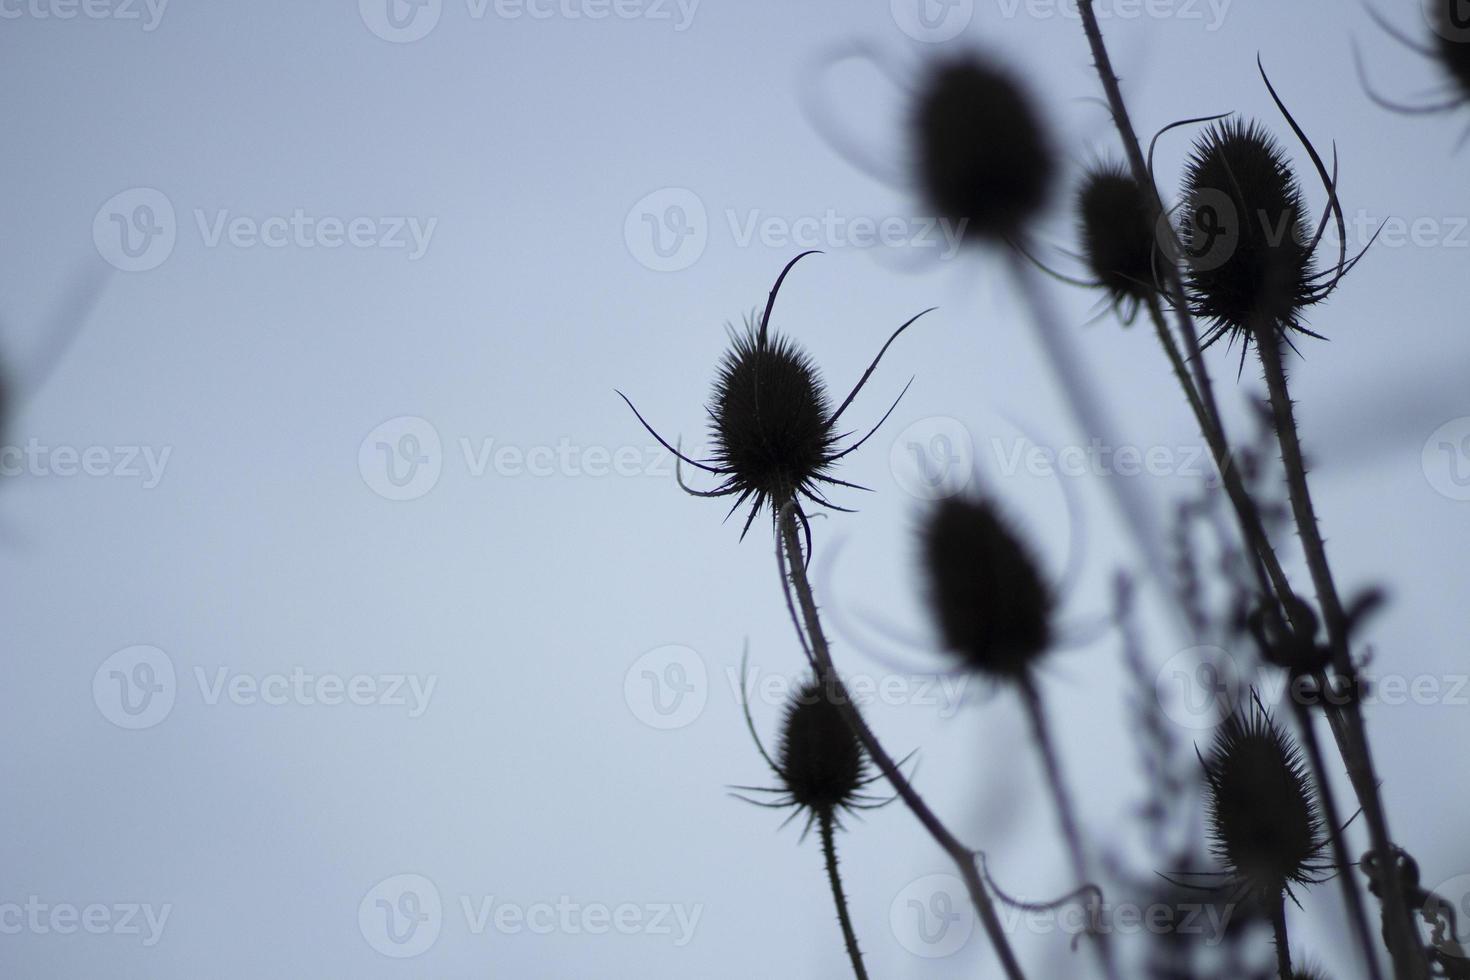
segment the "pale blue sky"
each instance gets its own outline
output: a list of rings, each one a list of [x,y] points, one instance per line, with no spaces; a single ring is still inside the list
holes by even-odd
[[[893,327],[923,307],[940,306],[896,344],[853,410],[875,420],[911,374],[918,380],[884,429],[840,473],[878,492],[837,496],[861,510],[816,521],[820,599],[850,629],[864,613],[912,634],[918,646],[889,648],[919,675],[945,666],[927,650],[911,538],[921,507],[910,446],[973,446],[974,465],[1030,532],[1055,575],[1080,557],[1065,613],[1076,622],[1104,610],[1113,571],[1138,564],[1098,479],[1069,477],[1086,519],[1070,521],[1057,478],[1005,466],[1020,434],[1053,448],[1087,443],[1073,428],[997,254],[946,255],[942,233],[903,223],[889,249],[853,246],[865,225],[916,214],[912,190],[871,179],[821,133],[801,107],[824,53],[863,41],[890,71],[850,62],[824,76],[830,122],[887,167],[901,169],[902,88],[922,59],[972,44],[996,51],[1026,76],[1059,133],[1071,179],[1086,161],[1118,154],[1076,19],[1055,3],[973,0],[928,10],[893,4],[433,0],[424,8],[356,4],[0,3],[4,213],[0,348],[23,390],[69,294],[103,283],[83,331],[41,389],[28,392],[6,441],[29,452],[0,497],[11,666],[1,692],[0,962],[10,976],[125,977],[843,976],[846,971],[815,840],[725,795],[726,784],[767,781],[730,685],[743,645],[772,692],[753,708],[768,740],[799,662],[763,523],[741,544],[718,503],[682,497],[663,457],[612,393],[620,387],[667,433],[702,440],[705,399],[728,323],[762,301],[778,269],[814,236],[826,252],[790,276],[773,321],[810,348],[834,390],[845,392]],[[1371,105],[1354,79],[1350,39],[1360,40],[1379,86],[1403,97],[1436,84],[1435,68],[1385,38],[1354,5],[1154,2],[1143,17],[1115,1],[1104,22],[1140,130],[1233,108],[1285,132],[1253,68],[1256,52],[1318,146],[1337,140],[1348,215],[1430,221],[1419,241],[1382,242],[1310,322],[1332,342],[1307,342],[1293,379],[1331,553],[1347,590],[1381,582],[1394,601],[1371,629],[1375,671],[1453,682],[1468,673],[1470,508],[1437,444],[1467,435],[1470,400],[1461,377],[1468,204],[1456,146],[1466,118],[1398,118]],[[1040,898],[1070,887],[1016,703],[971,685],[964,697],[868,657],[836,627],[838,663],[895,694],[869,714],[895,752],[922,749],[918,786],[1012,892]],[[1470,715],[1465,703],[1369,707],[1394,828],[1436,883],[1468,872],[1459,775]],[[840,843],[858,933],[876,976],[994,976],[993,956],[978,932],[946,957],[918,957],[902,910],[946,860],[897,806],[853,826]],[[1125,687],[1113,639],[1057,657],[1043,679],[1087,828],[1147,860],[1125,828],[1141,788],[1120,708]],[[1192,487],[1196,434],[1148,330],[1087,321],[1095,296],[1058,286],[1056,301],[1130,446],[1167,449],[1171,473],[1129,479],[1160,508]],[[1333,887],[1317,888],[1294,934],[1320,961],[1348,976]],[[101,935],[6,928],[31,898],[91,917]],[[1036,977],[1072,968],[1065,938],[1018,929],[1014,941]],[[1153,603],[1147,630],[1153,664],[1193,645]],[[696,697],[662,716],[648,697],[673,662]],[[1189,142],[1180,132],[1162,142],[1157,165],[1167,191]],[[1220,350],[1210,362],[1240,432],[1233,359]],[[417,934],[384,932],[385,912],[426,915]],[[155,704],[118,700],[122,682],[159,685]],[[1070,219],[1058,204],[1044,237],[1070,245]]]

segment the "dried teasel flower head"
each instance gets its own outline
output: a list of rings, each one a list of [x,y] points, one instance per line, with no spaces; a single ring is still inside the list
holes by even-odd
[[[922,560],[927,580],[928,598],[945,647],[974,670],[998,679],[1017,679],[1035,664],[1051,643],[1052,594],[1028,548],[988,500],[956,496],[941,501],[928,514],[921,529]]]
[[[835,702],[836,695],[829,687],[814,680],[803,686],[787,707],[777,758],[782,779],[795,805],[816,812],[832,812],[846,807],[856,800],[868,778],[866,757],[860,743]]]
[[[1257,324],[1266,324],[1278,331],[1300,326],[1301,309],[1313,301],[1314,268],[1304,201],[1295,175],[1276,141],[1258,124],[1229,120],[1211,126],[1198,140],[1186,166],[1184,220],[1180,234],[1189,259],[1187,273],[1192,312],[1212,325],[1206,340],[1209,344],[1226,334],[1249,340]]]
[[[1084,176],[1076,195],[1083,257],[1097,284],[1106,290],[1114,306],[1129,320],[1136,314],[1138,306],[1156,292],[1155,261],[1159,251],[1153,218],[1154,208],[1150,193],[1122,166],[1105,164],[1091,168]]]
[[[1008,72],[972,53],[931,65],[912,111],[911,122],[915,172],[928,204],[937,215],[959,223],[967,240],[1013,240],[1045,203],[1057,168],[1041,119],[1025,89]]]
[[[1274,904],[1290,893],[1292,886],[1320,883],[1330,868],[1320,860],[1327,843],[1316,797],[1300,751],[1290,735],[1277,727],[1258,699],[1252,705],[1229,717],[1218,729],[1208,758],[1203,760],[1212,852],[1230,879],[1262,903]]]
[[[850,394],[833,410],[822,378],[812,358],[795,342],[770,330],[769,320],[776,296],[788,272],[808,251],[791,260],[777,277],[760,320],[748,319],[743,331],[732,331],[731,346],[722,358],[708,409],[713,445],[711,457],[703,461],[689,458],[655,431],[626,396],[618,392],[648,431],[680,461],[723,479],[713,490],[694,491],[679,481],[690,494],[703,497],[736,497],[730,513],[746,503],[752,504],[742,537],[761,510],[769,507],[774,517],[789,500],[799,521],[806,524],[802,501],[843,511],[824,497],[823,486],[840,486],[864,489],[831,476],[832,467],[871,437],[897,404],[897,400],[869,432],[845,448],[839,422],[895,338],[929,309],[907,320],[889,338]]]
[[[794,808],[789,820],[806,813],[808,830],[816,822],[836,821],[842,813],[881,808],[893,800],[874,797],[865,790],[882,775],[871,773],[867,753],[844,716],[840,699],[847,696],[842,686],[814,679],[803,684],[788,702],[775,758],[767,752],[755,730],[748,703],[742,705],[747,727],[761,755],[780,784],[776,787],[734,786],[744,792],[766,794],[766,799],[754,799],[737,793],[738,798],[770,808]],[[742,663],[742,690],[745,669]]]
[[[1330,199],[1319,221],[1311,222],[1298,180],[1281,146],[1260,124],[1231,118],[1211,125],[1197,139],[1185,166],[1180,237],[1186,251],[1186,280],[1191,311],[1209,324],[1206,347],[1223,337],[1250,342],[1289,340],[1292,331],[1321,338],[1303,325],[1303,311],[1327,298],[1363,253],[1347,261],[1345,224],[1335,190],[1336,182],[1261,70],[1268,89],[1290,126],[1306,148]],[[1316,270],[1314,253],[1331,218],[1336,220],[1340,251],[1334,267]]]

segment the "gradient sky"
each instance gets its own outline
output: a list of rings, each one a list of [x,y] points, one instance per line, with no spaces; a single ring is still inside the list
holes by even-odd
[[[978,45],[1024,74],[1057,132],[1070,183],[1089,161],[1120,158],[1071,3],[999,0],[785,3],[559,0],[211,4],[0,0],[4,213],[0,346],[18,399],[0,504],[10,666],[1,690],[0,963],[12,977],[637,977],[842,976],[846,972],[816,840],[725,794],[727,784],[770,782],[742,724],[732,674],[747,643],[758,686],[752,712],[769,745],[800,663],[763,522],[742,543],[717,502],[681,496],[669,464],[612,391],[624,389],[661,430],[697,446],[725,326],[756,306],[791,255],[820,246],[789,278],[773,320],[811,350],[835,392],[845,393],[891,330],[921,308],[939,306],[895,345],[852,411],[874,421],[912,374],[915,385],[884,428],[839,474],[877,492],[836,494],[860,512],[817,519],[817,580],[842,669],[884,691],[868,714],[891,750],[922,749],[916,784],[1010,892],[1037,899],[1071,887],[1018,706],[1007,692],[940,686],[914,574],[912,531],[927,494],[918,459],[974,470],[1031,534],[1051,573],[1069,577],[1064,618],[1079,624],[1106,610],[1113,572],[1143,567],[1101,480],[1014,468],[1016,446],[1083,447],[1000,254],[951,251],[903,182],[903,97],[925,59]],[[1367,709],[1393,826],[1432,882],[1470,893],[1462,748],[1470,731],[1464,570],[1470,555],[1470,392],[1466,392],[1464,115],[1404,118],[1371,105],[1352,68],[1355,38],[1380,89],[1407,99],[1438,84],[1436,68],[1392,41],[1353,4],[1112,0],[1103,23],[1140,130],[1235,109],[1286,133],[1254,69],[1256,52],[1318,146],[1337,145],[1352,242],[1390,216],[1403,219],[1310,321],[1330,342],[1306,341],[1292,376],[1330,552],[1346,592],[1380,583],[1393,600],[1371,628],[1372,673],[1434,680],[1435,697]],[[908,902],[934,909],[950,868],[897,805],[852,824],[839,843],[857,930],[875,976],[996,976],[983,935],[924,944]],[[1191,420],[1148,329],[1089,320],[1095,295],[1058,285],[1051,295],[1127,446],[1163,450],[1167,473],[1120,478],[1162,519],[1205,471]],[[1052,659],[1042,679],[1087,830],[1150,869],[1131,815],[1141,796],[1114,637]],[[1320,886],[1292,928],[1301,946],[1338,976],[1352,976],[1333,886]],[[1036,977],[1073,970],[1066,938],[1017,925],[1013,941]],[[1255,378],[1222,349],[1208,355],[1237,434]],[[1150,600],[1147,655],[1156,666],[1198,642]],[[1156,167],[1171,192],[1189,139],[1177,131],[1162,141]],[[1041,237],[1069,247],[1072,224],[1060,197]],[[1384,14],[1416,38],[1428,32],[1407,2]],[[81,330],[50,371],[47,352],[82,318]],[[862,245],[888,218],[889,244]],[[860,42],[866,57],[828,64]]]

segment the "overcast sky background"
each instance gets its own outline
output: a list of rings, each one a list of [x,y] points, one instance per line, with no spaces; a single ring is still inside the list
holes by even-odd
[[[1141,566],[1099,479],[1067,478],[1083,515],[1071,520],[1058,477],[1005,471],[1002,447],[1082,445],[998,254],[947,255],[943,238],[876,249],[851,244],[852,221],[922,214],[911,188],[869,176],[829,135],[901,171],[904,90],[925,58],[981,45],[1022,71],[1058,132],[1070,182],[1085,162],[1119,154],[1071,5],[961,0],[925,30],[912,3],[671,3],[631,0],[602,20],[590,0],[528,8],[450,0],[388,14],[387,1],[68,7],[60,0],[3,0],[3,214],[0,347],[19,397],[0,512],[10,657],[0,696],[0,904],[0,961],[7,976],[259,977],[843,976],[846,971],[816,839],[726,795],[727,783],[771,783],[742,725],[730,674],[748,642],[752,669],[774,686],[752,706],[758,728],[774,746],[782,683],[801,674],[764,520],[741,542],[719,503],[681,496],[666,460],[612,392],[621,387],[663,431],[697,445],[725,325],[759,303],[812,217],[823,249],[790,276],[773,320],[811,350],[840,398],[894,327],[923,307],[940,307],[895,344],[850,416],[875,421],[911,374],[915,385],[883,430],[839,474],[877,492],[834,494],[861,511],[816,520],[818,580],[843,669],[900,692],[868,713],[892,752],[922,749],[917,786],[1011,892],[1036,899],[1070,888],[1019,708],[1010,695],[965,687],[966,704],[908,676],[942,669],[925,632],[911,540],[924,486],[911,448],[966,459],[1030,532],[1054,575],[1078,562],[1064,612],[1075,623],[1105,611],[1114,570]],[[1150,17],[1107,3],[1104,25],[1139,129],[1232,109],[1286,132],[1254,70],[1256,52],[1319,148],[1336,139],[1349,217],[1425,219],[1419,243],[1382,241],[1310,323],[1331,342],[1307,341],[1293,380],[1330,552],[1345,590],[1382,583],[1393,601],[1371,630],[1375,672],[1436,679],[1439,703],[1371,706],[1368,716],[1394,829],[1436,884],[1470,873],[1464,828],[1466,565],[1470,560],[1470,455],[1438,450],[1470,434],[1464,268],[1470,252],[1460,139],[1466,117],[1399,117],[1372,106],[1353,75],[1355,37],[1382,89],[1406,99],[1439,83],[1436,68],[1383,35],[1356,5],[1157,2]],[[898,805],[853,824],[839,842],[857,930],[875,976],[996,976],[984,936],[925,945],[908,900],[930,907],[951,868]],[[1087,829],[1153,867],[1131,827],[1142,787],[1120,705],[1127,688],[1113,637],[1053,658],[1043,681]],[[1166,448],[1179,473],[1128,480],[1159,512],[1196,485],[1198,437],[1148,329],[1088,320],[1095,295],[1058,286],[1054,300],[1129,446]],[[1334,886],[1317,887],[1293,930],[1301,948],[1346,977]],[[1065,937],[1017,930],[1013,941],[1034,976],[1074,975]],[[1196,643],[1152,604],[1147,636],[1153,665]],[[37,365],[94,288],[96,306],[43,387]],[[1243,426],[1233,357],[1209,355],[1237,433]],[[1157,170],[1172,191],[1188,136],[1163,141]],[[857,41],[877,55],[818,73],[824,55]],[[1042,237],[1070,246],[1072,225],[1059,198]],[[1384,13],[1416,38],[1428,32],[1409,2]],[[863,614],[913,638],[879,641]],[[820,127],[802,102],[823,92]]]

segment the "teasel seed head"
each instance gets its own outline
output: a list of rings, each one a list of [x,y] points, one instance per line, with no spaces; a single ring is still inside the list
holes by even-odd
[[[732,334],[732,344],[719,365],[710,406],[710,429],[714,447],[711,461],[757,500],[785,500],[801,487],[811,485],[823,473],[834,453],[839,434],[831,422],[831,407],[824,382],[812,358],[796,343],[783,335],[761,337],[752,321],[747,320],[743,331]]]
[[[1029,550],[988,500],[952,496],[938,503],[928,515],[921,530],[923,562],[931,607],[946,649],[963,659],[969,668],[998,679],[1016,679],[1035,664],[1051,643],[1052,594]]]
[[[845,716],[843,699],[848,696],[840,682],[811,679],[802,685],[788,703],[775,756],[768,752],[756,732],[748,701],[741,702],[745,723],[759,753],[780,785],[772,787],[734,786],[736,797],[767,808],[792,808],[788,822],[805,812],[807,818],[805,832],[818,823],[840,826],[840,814],[882,808],[896,797],[878,798],[866,791],[883,774],[870,772],[868,754]],[[745,668],[742,660],[741,691],[745,691]],[[762,794],[762,799],[743,794]]]
[[[1152,217],[1154,209],[1148,190],[1140,185],[1128,171],[1117,165],[1102,165],[1089,169],[1076,193],[1083,256],[1096,282],[1108,292],[1113,304],[1131,318],[1137,307],[1156,291],[1155,259],[1158,252],[1155,225]]]
[[[913,108],[911,124],[916,174],[928,204],[938,216],[963,224],[962,231],[968,241],[1013,239],[1046,202],[1057,165],[1040,117],[1026,91],[1010,74],[973,53],[932,65]]]
[[[1186,276],[1192,313],[1210,324],[1207,344],[1227,335],[1248,342],[1259,328],[1281,334],[1290,329],[1301,330],[1301,310],[1320,299],[1312,254],[1312,235],[1299,183],[1277,141],[1258,124],[1231,119],[1210,126],[1197,141],[1186,164],[1180,237],[1186,251]]]
[[[912,317],[892,333],[857,384],[834,411],[814,360],[795,342],[770,330],[770,315],[783,280],[800,259],[815,252],[809,250],[790,260],[775,281],[760,319],[748,318],[743,331],[731,331],[731,346],[719,365],[711,404],[707,407],[714,447],[711,459],[701,461],[688,457],[650,425],[627,396],[617,392],[646,430],[679,461],[723,479],[712,490],[694,491],[683,482],[682,470],[675,469],[679,484],[686,492],[699,497],[736,497],[730,515],[747,502],[751,505],[742,536],[764,508],[775,517],[787,503],[793,504],[795,516],[811,536],[802,500],[835,510],[847,510],[826,500],[821,485],[867,489],[833,477],[830,472],[837,462],[861,446],[882,425],[907,390],[907,384],[887,411],[865,435],[843,448],[838,445],[845,435],[838,424],[894,340],[932,307]]]
[[[830,813],[846,808],[858,799],[868,780],[866,756],[858,738],[846,721],[835,699],[839,696],[829,686],[812,679],[801,688],[787,707],[777,759],[782,779],[795,805],[817,814]]]
[[[1315,793],[1299,748],[1289,734],[1278,728],[1258,700],[1225,720],[1217,731],[1209,757],[1204,763],[1212,852],[1230,878],[1263,904],[1278,902],[1296,885],[1320,883],[1327,868],[1319,859],[1327,843]]]

